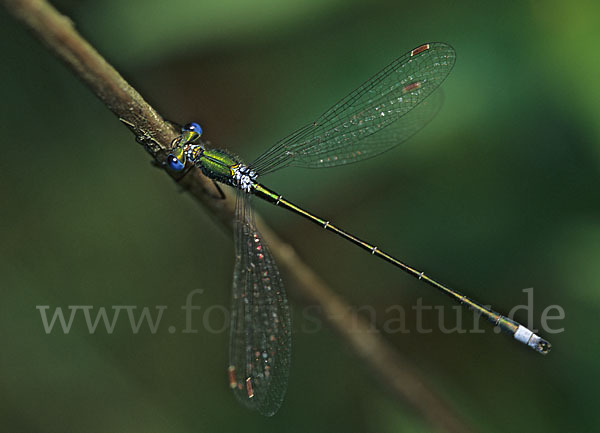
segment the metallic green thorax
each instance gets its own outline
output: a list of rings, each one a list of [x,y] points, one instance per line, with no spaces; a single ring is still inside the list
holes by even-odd
[[[198,151],[196,155],[192,155],[193,162],[199,167],[205,175],[217,181],[231,185],[235,185],[233,181],[233,171],[235,167],[239,166],[239,162],[233,157],[224,151],[216,149],[203,149]]]
[[[237,187],[241,176],[235,177],[241,167],[246,167],[235,158],[225,151],[217,149],[207,149],[200,143],[200,134],[192,130],[184,130],[180,136],[174,140],[171,155],[180,162],[182,169],[187,159],[196,166],[199,167],[206,176],[214,180]],[[247,186],[245,190],[250,190]]]

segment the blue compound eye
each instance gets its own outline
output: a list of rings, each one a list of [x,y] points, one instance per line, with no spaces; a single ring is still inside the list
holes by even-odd
[[[173,155],[172,154],[167,157],[167,161],[168,165],[172,170],[176,171],[180,171],[184,169],[185,164],[183,163]]]
[[[196,122],[192,122],[187,124],[182,128],[184,132],[185,131],[193,131],[197,133],[198,135],[202,135],[202,130],[201,126],[197,123]]]

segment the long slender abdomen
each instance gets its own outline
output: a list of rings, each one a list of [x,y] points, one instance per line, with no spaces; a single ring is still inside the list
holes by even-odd
[[[519,323],[490,309],[460,293],[436,281],[417,269],[413,268],[381,250],[376,246],[362,240],[335,226],[328,221],[313,214],[286,200],[282,196],[258,183],[253,183],[252,192],[257,196],[276,205],[287,209],[336,234],[401,269],[407,273],[425,282],[460,303],[465,305],[470,309],[483,315],[486,319],[506,332],[514,336],[516,340],[525,344],[537,351],[544,354],[548,353],[551,347],[550,343],[540,337]]]

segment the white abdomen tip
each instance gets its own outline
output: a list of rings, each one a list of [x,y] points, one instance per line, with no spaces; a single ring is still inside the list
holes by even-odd
[[[514,334],[514,338],[519,341],[527,345],[540,353],[545,354],[549,352],[551,348],[550,343],[543,339],[539,336],[527,328],[519,324],[518,330]]]

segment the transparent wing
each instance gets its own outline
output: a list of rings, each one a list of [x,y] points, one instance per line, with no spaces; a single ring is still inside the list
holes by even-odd
[[[400,143],[405,141],[420,130],[432,120],[441,108],[443,101],[443,92],[439,89],[424,101],[398,120],[376,134],[369,135],[357,142],[341,148],[334,153],[324,152],[316,152],[303,158],[306,167],[314,168],[319,167],[328,167],[346,164],[366,159],[380,154],[391,149]]]
[[[265,174],[290,165],[313,168],[328,167],[356,162],[379,154],[401,143],[426,125],[439,106],[435,101],[419,109],[424,101],[436,90],[448,75],[455,63],[455,50],[445,43],[429,43],[414,49],[400,57],[332,107],[314,122],[304,126],[280,141],[250,164],[258,173]]]
[[[234,224],[235,251],[236,255],[234,272],[230,335],[229,374],[230,385],[238,400],[248,407],[257,410],[263,415],[270,416],[277,412],[283,400],[287,387],[291,354],[291,319],[285,290],[275,262],[255,225],[249,195],[238,189],[236,201],[236,220]]]

